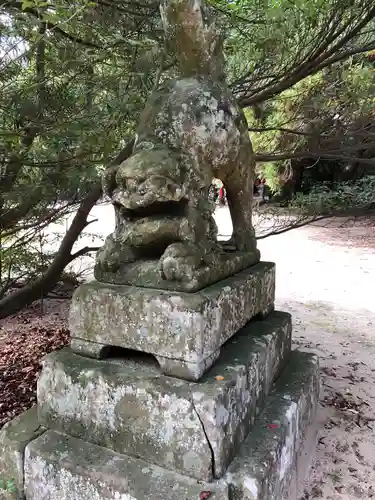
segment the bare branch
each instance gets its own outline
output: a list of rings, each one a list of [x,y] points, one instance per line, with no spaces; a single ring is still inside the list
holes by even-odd
[[[250,127],[247,129],[251,132],[261,133],[270,131],[281,132],[297,135],[306,136],[325,137],[325,135],[323,134],[317,134],[310,132],[306,132],[293,129],[291,129],[280,127],[264,127],[258,128]]]
[[[71,258],[70,262],[77,258],[85,255],[89,253],[97,252],[98,251],[100,247],[91,247],[85,246],[87,247],[84,247],[78,251],[72,254],[71,254],[70,258]]]
[[[366,158],[354,156],[349,156],[338,154],[334,154],[323,151],[311,152],[305,152],[284,153],[276,154],[255,154],[255,161],[260,162],[271,162],[287,160],[292,159],[301,159],[305,158],[316,159],[339,160],[344,161],[353,162],[371,165],[375,165],[375,158]]]

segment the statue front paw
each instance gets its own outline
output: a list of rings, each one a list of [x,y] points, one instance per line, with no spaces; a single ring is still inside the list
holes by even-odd
[[[159,271],[163,279],[171,281],[188,281],[192,279],[195,271],[200,267],[201,267],[204,261],[202,253],[195,245],[186,243],[176,243],[169,245],[160,259],[159,264]]]
[[[96,257],[96,267],[100,269],[105,272],[116,272],[122,265],[127,263],[134,262],[137,258],[137,256],[134,249],[127,245],[122,245],[118,240],[117,242],[111,234],[106,240],[104,245],[99,250]]]

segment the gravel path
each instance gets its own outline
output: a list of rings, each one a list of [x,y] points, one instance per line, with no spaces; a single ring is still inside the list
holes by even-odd
[[[333,222],[326,227],[311,226],[259,241],[262,259],[277,262],[277,307],[293,314],[295,347],[316,352],[320,358],[322,373],[322,383],[319,442],[310,473],[304,486],[303,499],[318,498],[338,500],[375,498],[375,437],[374,433],[375,403],[375,223],[358,226],[336,227],[343,224]]]

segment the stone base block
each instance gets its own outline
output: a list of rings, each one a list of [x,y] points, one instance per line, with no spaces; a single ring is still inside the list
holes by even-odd
[[[260,259],[260,251],[256,249],[251,252],[236,252],[238,251],[223,252],[217,256],[217,262],[213,265],[209,265],[203,266],[196,270],[191,272],[192,276],[187,276],[187,279],[180,281],[163,279],[160,272],[158,259],[151,260],[141,259],[134,262],[123,265],[115,272],[105,271],[96,265],[94,271],[94,275],[97,280],[104,283],[109,283],[119,285],[125,285],[185,292],[196,292],[214,283],[222,280],[258,263]]]
[[[290,500],[290,492],[298,489],[292,482],[297,477],[296,468],[300,453],[302,452],[309,429],[314,420],[319,402],[319,367],[318,358],[314,355],[297,351],[293,351],[286,370],[277,382],[273,390],[268,397],[266,407],[258,419],[251,433],[245,441],[238,454],[230,466],[225,477],[230,489],[230,499],[243,500]]]
[[[71,347],[73,351],[84,356],[102,358],[106,357],[109,351],[108,346],[115,346],[144,352],[156,356],[165,374],[189,380],[198,380],[212,365],[219,355],[221,346],[252,318],[258,315],[266,315],[273,307],[275,292],[275,264],[262,262],[230,277],[195,293],[175,292],[136,287],[113,285],[93,282],[80,286],[73,297],[69,321],[73,339]]]
[[[0,500],[20,499],[23,497],[24,469],[24,451],[27,444],[41,435],[45,430],[40,424],[37,418],[36,406],[7,423],[0,431]]]
[[[158,365],[130,359],[95,360],[78,356],[67,349],[50,354],[44,359],[43,368],[38,385],[38,407],[40,422],[48,427],[119,452],[142,458],[166,468],[206,481],[222,476],[250,429],[259,410],[263,405],[273,381],[283,367],[290,353],[291,333],[291,317],[288,313],[274,312],[266,320],[251,321],[222,347],[220,358],[214,366],[197,384],[161,375]]]
[[[49,431],[27,447],[25,455],[25,484],[26,500],[198,500],[202,498],[201,493],[205,491],[211,491],[210,500],[227,500],[227,484],[215,484],[199,483],[195,480],[185,477],[150,464],[146,462],[112,452],[106,449],[54,431]]]
[[[318,402],[319,382],[319,368],[317,358],[310,354],[293,352],[288,367],[277,382],[268,399],[265,409],[259,416],[253,429],[222,479],[212,482],[200,482],[125,455],[121,455],[109,450],[54,431],[48,431],[27,446],[25,452],[25,486],[26,500],[196,500],[204,498],[212,500],[287,500],[296,463],[306,432],[314,417]]]

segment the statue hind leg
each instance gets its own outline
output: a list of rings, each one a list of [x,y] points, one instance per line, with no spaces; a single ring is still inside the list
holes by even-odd
[[[232,172],[225,180],[225,185],[227,193],[227,197],[233,226],[233,233],[229,243],[230,245],[234,245],[238,251],[247,252],[253,252],[257,251],[256,246],[256,241],[254,229],[252,223],[252,202],[253,192],[251,166],[247,164],[246,166]]]

